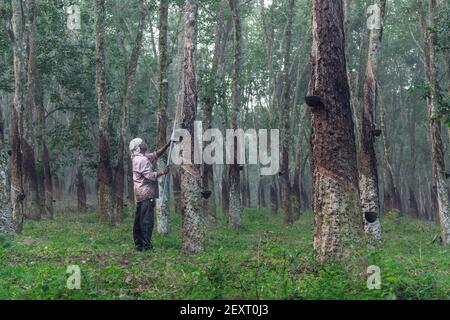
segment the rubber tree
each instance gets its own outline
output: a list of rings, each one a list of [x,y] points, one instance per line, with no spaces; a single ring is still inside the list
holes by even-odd
[[[363,109],[361,113],[360,128],[359,162],[358,161],[359,182],[360,196],[363,213],[363,218],[365,231],[369,239],[373,240],[374,244],[381,239],[380,208],[377,161],[375,149],[376,127],[376,115],[378,100],[378,68],[382,37],[386,0],[375,0],[373,6],[374,14],[376,19],[370,30],[368,57],[367,61],[364,88],[364,100]]]
[[[294,0],[288,0],[287,23],[285,29],[283,63],[283,84],[282,107],[282,127],[281,144],[282,148],[281,171],[281,177],[280,181],[281,189],[281,208],[284,214],[284,222],[290,224],[294,222],[294,218],[292,213],[291,198],[290,176],[289,163],[289,152],[291,148],[290,139],[291,106],[291,101],[290,97],[291,93],[291,81],[289,72],[290,68],[291,45],[292,39],[292,24],[294,9]]]
[[[219,80],[222,76],[219,67],[222,62],[224,56],[225,44],[227,41],[226,37],[228,34],[224,20],[224,11],[226,3],[222,0],[219,4],[216,19],[214,46],[211,68],[208,70],[209,74],[209,80],[206,87],[207,87],[203,100],[204,110],[204,126],[207,130],[212,128],[213,112],[216,101],[216,92]],[[204,199],[203,204],[203,210],[206,218],[211,222],[216,223],[216,207],[214,194],[207,199]],[[204,189],[212,191],[214,188],[214,182],[213,165],[204,163],[203,166],[203,172],[202,176]]]
[[[311,147],[311,156],[313,181],[312,190],[313,194],[314,234],[313,246],[316,259],[321,262],[336,258],[348,262],[352,260],[364,234],[361,208],[359,198],[356,153],[354,126],[350,104],[350,94],[346,71],[345,46],[345,39],[343,27],[343,5],[341,0],[313,0],[313,40],[311,58],[311,66],[312,72],[310,86],[310,95],[306,97],[305,102],[311,109],[312,118]]]
[[[183,163],[181,171],[181,185],[182,211],[182,250],[186,253],[198,253],[203,251],[204,233],[204,219],[201,211],[202,207],[201,192],[201,180],[199,166],[189,163]],[[185,0],[185,35],[184,58],[184,89],[183,110],[181,128],[188,131],[191,138],[189,142],[191,147],[190,160],[194,159],[194,122],[196,118],[198,96],[197,95],[197,88],[195,66],[195,57],[197,42],[197,17],[198,7],[195,0]]]
[[[233,53],[232,82],[232,102],[231,125],[233,130],[238,130],[238,122],[240,102],[240,70],[241,48],[241,26],[239,6],[239,0],[228,0],[229,5],[232,17],[233,35],[234,44]],[[242,208],[240,190],[240,166],[238,163],[238,150],[236,140],[235,138],[233,157],[234,155],[233,162],[229,167],[229,224],[231,228],[238,228],[242,226]]]
[[[438,84],[437,71],[435,63],[435,26],[435,16],[436,0],[428,0],[428,16],[426,20],[422,11],[423,1],[419,0],[419,21],[424,47],[426,77],[430,92],[427,96],[427,108],[429,119],[427,127],[430,141],[432,165],[433,186],[437,203],[437,215],[439,220],[441,233],[441,238],[444,243],[450,244],[450,205],[445,168],[444,151],[441,133],[441,118],[438,109],[439,100],[438,95]]]
[[[11,179],[11,198],[13,226],[16,233],[21,233],[23,225],[23,203],[24,195],[22,169],[21,134],[23,127],[23,122],[22,117],[24,106],[24,102],[26,82],[27,75],[25,65],[27,45],[26,44],[25,19],[23,8],[23,1],[19,0],[12,0],[12,14],[11,23],[12,29],[8,30],[13,49],[14,90],[14,97],[11,112],[11,127],[10,131],[11,137],[11,157],[10,161]]]
[[[95,5],[95,37],[96,59],[96,86],[98,113],[99,120],[98,141],[98,147],[99,155],[97,169],[97,185],[98,207],[101,223],[113,224],[114,220],[113,211],[114,200],[113,193],[113,181],[110,150],[109,125],[109,105],[107,100],[106,81],[105,41],[105,23],[106,15],[105,0],[96,0]]]
[[[50,166],[50,158],[47,143],[45,110],[43,98],[43,92],[40,75],[37,68],[36,58],[37,30],[37,17],[36,13],[37,9],[35,0],[28,0],[28,19],[29,25],[28,48],[29,53],[28,64],[28,96],[27,100],[29,104],[29,108],[36,112],[38,126],[37,124],[36,138],[38,154],[37,158],[41,164],[42,170],[42,177],[38,177],[39,200],[42,204],[37,208],[40,210],[44,209],[45,214],[51,218],[53,217],[53,188],[51,171]],[[34,178],[33,172],[31,172],[32,177]]]
[[[8,235],[13,233],[14,229],[12,211],[10,189],[10,181],[9,162],[8,147],[4,140],[3,130],[0,136],[0,234],[6,234]]]
[[[160,0],[159,17],[159,66],[160,70],[159,75],[159,99],[157,117],[157,148],[160,149],[167,143],[167,114],[169,85],[168,78],[168,52],[167,47],[168,29],[169,0]],[[169,231],[169,222],[168,217],[167,202],[157,201],[156,211],[157,229],[158,233],[163,234],[167,234]],[[159,198],[162,199],[162,195],[165,177],[161,177],[158,182],[159,186]]]

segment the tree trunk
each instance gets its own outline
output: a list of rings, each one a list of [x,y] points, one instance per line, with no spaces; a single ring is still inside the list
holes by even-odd
[[[366,75],[364,89],[364,107],[361,114],[360,129],[360,147],[358,168],[359,174],[359,181],[360,197],[363,213],[363,218],[365,230],[369,240],[374,244],[381,240],[380,207],[378,180],[377,160],[374,146],[375,142],[376,119],[378,99],[378,65],[381,46],[386,0],[375,0],[374,5],[378,7],[380,11],[380,28],[370,30],[370,36],[368,58],[366,68]]]
[[[270,24],[268,20],[269,17],[265,14],[265,0],[260,0],[261,14],[261,19],[263,27],[264,34],[264,38],[267,60],[267,64],[270,81],[269,89],[268,91],[270,92],[269,103],[270,124],[273,125],[274,120],[277,116],[278,111],[274,106],[278,103],[277,86],[277,75],[274,69],[274,64],[273,59],[274,55],[273,50],[273,41],[275,37],[274,32],[274,28],[272,19],[270,19]]]
[[[213,109],[216,102],[215,98],[216,94],[217,78],[219,75],[218,69],[221,58],[223,56],[225,47],[221,45],[227,39],[224,39],[225,30],[224,29],[224,1],[221,1],[219,10],[217,14],[217,20],[215,28],[215,40],[212,63],[212,67],[209,71],[209,79],[204,99],[203,98],[204,106],[204,124],[207,130],[212,128],[212,121]],[[203,210],[206,218],[213,223],[216,222],[216,207],[214,194],[207,199],[203,199]],[[202,176],[204,189],[212,192],[214,189],[214,181],[213,166],[205,163],[203,166],[203,174]]]
[[[143,33],[145,26],[145,22],[147,15],[147,9],[144,4],[144,0],[139,0],[139,22],[133,49],[125,68],[125,77],[122,102],[123,110],[122,108],[118,153],[118,160],[114,174],[114,200],[113,217],[115,222],[122,222],[124,219],[124,204],[125,170],[125,159],[128,165],[130,162],[128,152],[126,152],[126,147],[128,139],[129,115],[129,111],[135,83],[135,79],[142,43]],[[123,54],[125,59],[128,59],[126,51],[124,49]]]
[[[28,94],[27,101],[29,110],[27,114],[29,114],[29,122],[32,122],[32,114],[35,110],[37,113],[38,126],[37,131],[38,156],[42,166],[42,178],[38,179],[36,168],[25,168],[24,173],[30,177],[31,181],[36,180],[36,183],[30,183],[29,186],[31,188],[33,197],[31,207],[39,211],[36,216],[40,216],[41,209],[49,218],[53,218],[53,202],[51,173],[49,160],[49,156],[46,139],[45,128],[45,110],[43,102],[43,95],[40,77],[36,65],[36,44],[37,40],[36,19],[36,5],[35,0],[28,0],[28,23],[29,27],[28,46]],[[34,144],[33,137],[32,123],[30,123],[31,127],[28,129],[29,141],[27,148]],[[28,169],[31,172],[25,173]],[[34,150],[33,155],[29,154],[34,158]]]
[[[446,53],[448,54],[444,57],[444,65],[446,73],[447,79],[447,93],[449,97],[450,95],[450,53]],[[449,141],[450,144],[450,124],[447,128],[447,132]]]
[[[310,91],[311,97],[306,100],[312,111],[311,153],[312,157],[313,190],[314,234],[314,252],[318,261],[324,262],[330,259],[337,258],[347,263],[359,255],[355,254],[363,234],[363,224],[359,197],[354,129],[350,103],[350,95],[346,72],[345,47],[345,40],[343,26],[343,14],[342,1],[328,0],[313,0],[313,41],[311,58],[312,72]]]
[[[201,179],[198,165],[184,163],[182,167],[181,176],[181,186],[183,210],[182,215],[183,220],[182,225],[182,245],[184,253],[197,253],[203,251],[204,233],[204,225],[203,216],[201,212]],[[196,118],[197,106],[197,91],[195,67],[195,56],[197,41],[197,16],[198,8],[195,0],[185,0],[186,25],[185,23],[186,31],[184,57],[184,95],[182,129],[189,131],[191,138],[191,159],[194,159],[194,122]]]
[[[295,150],[295,160],[294,175],[294,179],[292,187],[292,192],[295,198],[295,207],[292,209],[299,215],[300,215],[302,208],[301,190],[300,185],[302,179],[301,172],[301,146],[302,138],[301,140],[302,134],[302,123],[303,122],[299,121],[299,126],[296,143]]]
[[[431,146],[432,167],[433,177],[433,186],[437,202],[437,214],[440,224],[441,234],[441,238],[444,243],[450,244],[450,205],[447,182],[445,175],[445,165],[442,138],[441,135],[441,121],[438,112],[438,87],[437,72],[435,64],[435,51],[434,47],[435,39],[435,35],[434,31],[435,25],[434,13],[436,4],[435,0],[428,0],[428,25],[426,29],[423,26],[425,25],[423,16],[421,12],[421,26],[425,47],[426,74],[428,83],[430,88],[430,94],[427,98],[428,113],[430,120],[428,124],[428,128]],[[422,5],[422,0],[419,0],[419,4]]]
[[[12,234],[14,231],[14,227],[13,220],[11,203],[10,186],[9,175],[10,177],[9,168],[9,157],[7,151],[8,148],[4,140],[2,135],[0,139],[0,235],[5,234]]]
[[[182,212],[181,191],[181,176],[180,172],[178,168],[174,168],[171,172],[172,178],[172,186],[174,207],[174,211],[179,214],[183,213]]]
[[[105,0],[96,0],[95,15],[95,34],[96,56],[96,88],[98,109],[99,121],[98,144],[99,154],[99,159],[97,169],[97,179],[98,209],[101,222],[108,224],[113,224],[114,220],[113,211],[113,207],[114,203],[112,171],[110,155],[109,129],[109,107],[107,99],[106,84],[105,42],[105,23],[106,15]]]
[[[174,76],[172,90],[175,97],[175,105],[173,115],[174,119],[179,111],[182,107],[182,100],[184,91],[183,84],[183,58],[184,52],[185,30],[184,28],[186,15],[181,13],[180,18],[179,26],[177,29],[178,36],[177,39],[177,52],[175,58],[175,62],[173,65],[173,72]],[[173,204],[174,210],[177,214],[182,215],[181,186],[181,175],[180,168],[175,168],[171,170],[172,182],[172,186]]]
[[[223,165],[222,168],[222,181],[221,185],[222,189],[221,191],[222,199],[222,206],[223,212],[228,219],[229,207],[229,202],[230,198],[229,189],[230,191],[229,184],[229,178],[228,173],[227,166]]]
[[[77,208],[78,212],[82,213],[86,213],[87,211],[87,206],[86,191],[84,179],[82,170],[81,165],[77,164],[76,179],[76,184],[77,204]]]
[[[159,19],[159,62],[160,66],[159,89],[159,102],[157,116],[157,148],[160,149],[167,143],[167,118],[168,96],[168,65],[167,48],[168,26],[168,18],[169,0],[160,0]],[[159,197],[160,201],[157,201],[156,211],[157,229],[158,233],[163,234],[169,233],[167,202],[161,203],[162,195],[164,191],[164,181],[168,177],[160,177],[158,182],[159,184]],[[164,161],[160,161],[161,165]]]
[[[419,218],[419,210],[416,195],[416,173],[417,175],[416,168],[416,114],[414,104],[411,104],[408,120],[409,136],[409,143],[410,149],[409,156],[409,171],[407,177],[409,201],[409,214],[414,217]]]
[[[12,215],[11,198],[10,191],[10,180],[9,163],[8,146],[5,142],[4,128],[4,122],[3,113],[0,109],[0,234],[12,234],[14,231]]]
[[[248,168],[249,167],[245,166],[244,167],[241,171],[240,183],[241,183],[240,187],[241,199],[242,206],[243,208],[252,206],[251,205],[250,196],[250,191],[248,173]]]
[[[265,192],[265,182],[263,178],[261,177],[260,177],[258,185],[258,204],[259,208],[264,208],[267,206]]]
[[[271,214],[274,216],[278,214],[279,205],[278,196],[278,188],[276,180],[277,179],[273,177],[271,178],[270,189],[270,200]]]
[[[286,224],[290,224],[294,222],[292,212],[290,196],[291,196],[290,179],[289,163],[290,137],[291,105],[290,94],[291,96],[289,71],[290,67],[291,44],[292,34],[292,22],[294,10],[294,0],[288,0],[287,23],[285,29],[285,40],[283,68],[284,70],[282,110],[282,130],[281,143],[282,147],[281,172],[280,184],[281,186],[281,199],[280,204],[284,214],[284,221]]]
[[[389,156],[389,147],[387,139],[387,128],[385,118],[385,107],[381,99],[382,95],[379,96],[380,100],[379,102],[380,110],[380,121],[382,144],[382,155],[383,177],[384,194],[383,201],[383,211],[386,212],[394,211],[401,212],[401,202],[399,194],[393,178],[391,162]]]
[[[24,126],[21,139],[22,165],[24,194],[26,195],[24,205],[24,216],[33,220],[41,220],[41,204],[39,196],[37,171],[36,170],[35,153],[33,148],[35,141],[33,118],[35,111],[38,107],[39,99],[35,96],[40,95],[37,81],[36,70],[36,36],[35,13],[35,4],[33,0],[27,0],[27,4],[23,3],[21,4],[27,8],[27,20],[26,25],[29,29],[27,30],[28,52],[27,89],[27,94],[25,108],[23,111],[24,122]]]
[[[231,119],[232,129],[235,130],[238,128],[238,122],[240,102],[240,69],[241,47],[241,28],[239,6],[239,0],[228,0],[232,16],[233,32],[234,43],[233,58],[232,87],[232,112]],[[242,207],[240,193],[240,166],[237,160],[237,139],[234,140],[234,162],[229,167],[229,224],[231,228],[238,228],[242,226]]]
[[[12,17],[11,21],[12,27],[12,34],[11,38],[13,50],[13,63],[15,83],[14,96],[14,100],[11,112],[11,160],[10,164],[11,174],[11,197],[13,225],[15,232],[20,233],[23,227],[23,204],[24,192],[23,187],[22,164],[21,140],[23,124],[22,117],[24,106],[24,96],[26,81],[26,70],[25,66],[26,52],[26,39],[24,25],[25,25],[23,8],[21,0],[12,0]]]
[[[82,162],[82,157],[79,145],[79,140],[77,130],[75,123],[76,119],[76,114],[73,119],[72,128],[72,136],[73,142],[76,147],[75,156],[75,184],[77,199],[77,208],[78,212],[83,213],[87,213],[87,204],[85,184],[83,175]]]

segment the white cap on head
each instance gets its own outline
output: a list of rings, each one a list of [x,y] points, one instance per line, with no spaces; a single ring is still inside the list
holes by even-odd
[[[141,138],[135,138],[130,142],[129,147],[130,152],[134,155],[137,154],[139,154],[141,151],[139,146],[144,142]]]

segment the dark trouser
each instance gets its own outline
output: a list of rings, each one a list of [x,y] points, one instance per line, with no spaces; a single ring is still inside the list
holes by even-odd
[[[134,241],[136,249],[140,251],[147,250],[152,248],[151,240],[154,222],[154,215],[155,199],[149,199],[138,203],[137,204],[134,224],[133,231]]]

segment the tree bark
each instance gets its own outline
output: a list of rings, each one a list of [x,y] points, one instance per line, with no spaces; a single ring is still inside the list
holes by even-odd
[[[82,156],[81,151],[79,145],[79,140],[76,125],[75,127],[76,115],[75,115],[72,121],[72,136],[73,142],[76,147],[75,156],[75,184],[77,200],[77,211],[81,213],[87,213],[87,204],[85,183],[84,181],[82,163]]]
[[[230,208],[229,203],[230,198],[229,189],[229,178],[228,174],[229,172],[226,165],[223,165],[222,168],[221,190],[222,206],[223,212],[228,219],[229,209]]]
[[[380,29],[371,29],[370,34],[368,58],[366,68],[366,75],[364,89],[364,107],[361,115],[359,164],[358,162],[360,198],[363,212],[363,218],[365,230],[369,240],[374,244],[381,240],[380,206],[378,182],[378,177],[377,162],[374,144],[375,144],[376,117],[378,105],[378,65],[381,46],[386,0],[375,0],[374,5],[378,7],[380,11]]]
[[[184,27],[186,14],[180,14],[177,42],[177,53],[175,57],[175,62],[173,65],[173,74],[175,75],[173,81],[173,94],[175,97],[174,117],[175,119],[176,115],[182,107],[182,100],[184,91],[183,84],[183,59],[184,51],[185,31]],[[172,189],[174,212],[175,212],[181,215],[182,213],[181,188],[181,171],[180,167],[171,169],[172,183]]]
[[[109,107],[107,99],[106,84],[105,42],[105,23],[106,15],[105,0],[96,0],[95,13],[95,34],[96,56],[96,88],[98,109],[99,121],[98,144],[99,158],[97,169],[97,182],[98,186],[97,191],[99,212],[101,222],[112,225],[114,221],[113,209],[114,201],[112,171],[110,155],[109,122]]]
[[[203,251],[204,233],[204,226],[203,215],[201,211],[201,180],[199,166],[187,163],[183,163],[181,174],[181,188],[183,209],[182,214],[182,244],[183,252],[188,253],[198,253]],[[185,11],[186,15],[185,26],[186,30],[185,37],[184,62],[184,95],[182,129],[189,131],[191,138],[191,159],[194,159],[194,122],[196,118],[197,106],[197,91],[195,67],[195,56],[197,41],[197,17],[198,7],[195,0],[185,0]]]
[[[160,149],[167,143],[167,118],[168,96],[168,59],[167,52],[168,24],[169,0],[160,0],[159,17],[159,63],[160,67],[159,86],[159,100],[157,116],[157,148]],[[158,233],[163,234],[167,234],[169,231],[167,201],[163,203],[161,202],[165,177],[161,177],[158,182],[159,186],[159,197],[160,201],[157,201],[156,211],[157,229]],[[162,158],[160,162],[162,165]]]
[[[231,121],[232,129],[236,130],[238,127],[238,122],[240,103],[240,69],[241,47],[241,27],[239,7],[239,0],[228,0],[229,6],[231,11],[233,30],[234,47],[233,52],[232,91],[232,110]],[[242,207],[240,193],[240,167],[237,161],[237,143],[235,138],[234,149],[234,163],[229,166],[229,224],[231,228],[238,228],[242,226]]]
[[[15,232],[21,233],[23,226],[23,199],[24,195],[22,169],[21,139],[23,126],[22,116],[24,107],[24,95],[26,84],[26,70],[25,66],[26,52],[25,19],[21,0],[12,0],[12,16],[11,23],[12,25],[11,38],[13,50],[13,65],[15,82],[14,97],[11,113],[11,160],[10,164],[11,174],[11,197],[13,225]]]
[[[281,199],[280,204],[284,214],[284,222],[291,225],[294,221],[292,213],[291,202],[290,174],[289,165],[289,150],[291,149],[290,142],[291,101],[290,97],[291,93],[289,72],[290,66],[291,45],[292,35],[292,24],[294,8],[294,0],[288,0],[287,23],[285,29],[285,41],[283,64],[284,74],[282,110],[282,130],[281,143],[282,147],[281,172],[281,177],[280,181],[281,189]]]
[[[348,263],[356,257],[355,253],[360,244],[363,233],[363,224],[359,199],[354,126],[350,104],[350,94],[346,72],[345,47],[345,39],[343,27],[343,12],[342,1],[328,0],[313,0],[313,42],[311,58],[312,74],[310,88],[310,93],[314,98],[307,101],[312,110],[311,152],[313,180],[314,243],[314,251],[316,259],[321,262],[336,258]]]
[[[26,196],[24,203],[24,216],[33,220],[41,220],[41,204],[39,196],[37,171],[36,170],[35,153],[33,147],[35,144],[35,137],[34,132],[33,117],[37,108],[36,97],[37,91],[36,74],[35,76],[36,66],[36,47],[35,4],[33,0],[27,0],[26,4],[22,2],[22,6],[26,11],[26,19],[28,48],[27,93],[25,107],[23,111],[23,116],[24,124],[21,141],[23,184],[24,192]]]
[[[274,216],[278,214],[279,204],[278,197],[279,191],[278,193],[278,188],[276,178],[272,177],[271,179],[270,188],[269,195],[270,193],[270,204],[271,214]]]
[[[383,211],[386,212],[394,211],[401,212],[401,201],[399,193],[393,177],[391,161],[389,155],[389,150],[390,150],[387,139],[387,128],[385,118],[385,107],[381,99],[382,95],[379,96],[380,116],[380,121],[382,144],[382,155],[383,177],[384,194],[383,199]]]
[[[414,104],[411,104],[408,120],[409,136],[409,171],[407,176],[408,188],[409,215],[419,218],[419,211],[417,199],[416,194],[416,185],[417,187],[416,178],[416,132],[416,114]]]
[[[3,138],[1,138],[0,141],[0,235],[8,235],[14,233],[14,228],[12,211],[10,189],[9,157],[7,151],[8,148]]]
[[[267,205],[265,191],[265,182],[263,178],[261,176],[258,185],[258,204],[259,208],[265,208]]]
[[[4,127],[4,122],[3,113],[0,109],[0,234],[8,235],[14,233],[13,221],[12,216],[12,211],[10,189],[11,189],[10,184],[9,157],[8,152],[8,146],[5,142]]]
[[[307,106],[305,105],[299,118],[298,122],[298,129],[295,150],[295,159],[294,178],[294,182],[292,186],[292,191],[294,194],[296,201],[295,209],[297,218],[301,213],[301,211],[308,207],[308,203],[307,198],[305,198],[306,193],[304,189],[305,189],[305,178],[304,171],[308,156],[308,154],[302,159],[303,152],[302,147],[303,138],[304,134],[304,123],[306,115],[306,111]]]
[[[204,106],[204,122],[206,129],[211,129],[212,125],[213,110],[217,100],[215,99],[216,93],[217,79],[220,75],[218,67],[224,54],[223,50],[226,48],[221,44],[227,40],[224,37],[226,34],[224,23],[224,1],[220,1],[219,8],[217,15],[217,20],[215,28],[215,40],[213,53],[212,66],[209,72],[209,84],[208,82],[205,96],[203,100]],[[211,222],[216,223],[216,207],[214,194],[207,199],[203,199],[203,210],[206,218]],[[214,183],[213,166],[209,164],[203,164],[203,173],[202,177],[203,181],[203,187],[205,190],[212,191],[214,190]]]
[[[428,124],[428,129],[431,147],[433,182],[433,186],[437,202],[437,214],[440,224],[441,234],[441,238],[444,243],[450,244],[450,205],[447,182],[445,175],[445,164],[442,139],[441,134],[441,122],[438,111],[438,87],[437,72],[435,64],[435,51],[434,47],[435,39],[435,21],[434,17],[436,4],[435,0],[428,0],[428,24],[426,30],[423,26],[425,25],[422,12],[420,12],[421,27],[424,41],[425,53],[426,71],[427,81],[431,92],[427,98],[428,115],[430,120]],[[422,0],[419,0],[420,10],[422,10]]]
[[[38,192],[39,210],[44,209],[45,214],[51,218],[53,218],[53,193],[49,154],[45,130],[46,126],[45,117],[45,108],[43,102],[43,94],[41,82],[36,63],[36,44],[37,40],[36,11],[36,5],[35,0],[28,0],[28,8],[29,14],[28,18],[29,24],[29,38],[28,42],[29,48],[28,71],[29,84],[28,91],[28,98],[29,108],[37,112],[38,126],[37,133],[38,157],[41,163],[43,176],[43,178],[38,180],[40,185],[38,189],[42,190],[42,193]],[[32,177],[36,172],[35,173],[31,172]]]

